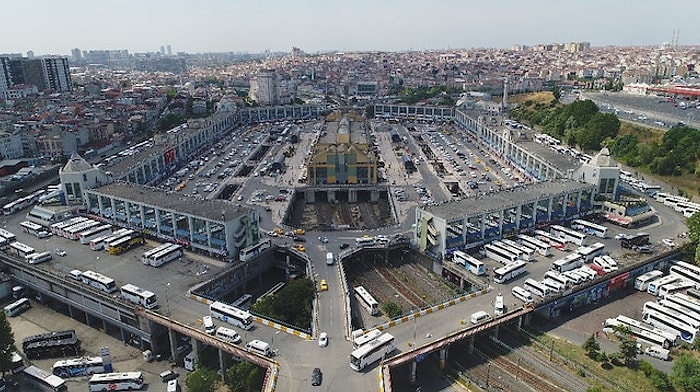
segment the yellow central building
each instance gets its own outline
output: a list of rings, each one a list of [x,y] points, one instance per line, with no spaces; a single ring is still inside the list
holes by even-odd
[[[312,151],[312,157],[307,166],[308,185],[341,184],[369,184],[373,185],[377,183],[377,160],[373,153],[365,121],[352,121],[343,116],[339,121],[327,122],[322,133]]]

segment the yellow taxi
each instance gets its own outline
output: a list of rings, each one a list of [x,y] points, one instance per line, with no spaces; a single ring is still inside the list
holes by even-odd
[[[319,283],[319,291],[326,291],[328,290],[328,286],[326,281],[325,279],[321,279]]]
[[[305,252],[305,246],[302,244],[297,244],[293,247],[298,251],[303,252]]]
[[[305,234],[305,230],[300,228],[296,228],[298,229],[294,229],[293,233],[296,235],[303,235]]]

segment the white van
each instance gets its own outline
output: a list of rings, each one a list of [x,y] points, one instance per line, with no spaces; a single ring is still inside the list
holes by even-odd
[[[181,390],[177,379],[172,379],[167,382],[166,392],[180,392]]]
[[[74,279],[79,281],[82,280],[82,271],[76,269],[69,271],[69,276]]]
[[[471,315],[470,320],[472,324],[478,324],[484,321],[488,321],[491,317],[488,313],[482,310],[477,312],[476,312]]]
[[[668,359],[669,361],[669,355],[670,351],[659,346],[651,346],[646,348],[644,352],[648,355],[652,357],[667,361]]]
[[[223,340],[234,344],[238,344],[242,340],[240,336],[235,330],[224,327],[218,327],[215,332],[215,336]]]
[[[574,285],[573,284],[572,280],[567,277],[566,276],[555,271],[548,271],[544,273],[544,278],[553,280],[559,283],[565,288],[569,288]]]
[[[333,265],[334,261],[334,256],[332,252],[327,252],[326,257],[326,264],[329,265]]]
[[[514,297],[526,303],[530,303],[534,302],[534,298],[533,298],[531,293],[528,291],[519,286],[514,286],[511,291]]]
[[[270,345],[266,342],[257,339],[253,340],[246,344],[246,350],[265,356],[270,356],[271,352],[270,349]]]
[[[494,314],[497,316],[503,315],[506,311],[504,303],[503,295],[499,293],[496,297],[495,301],[494,302]]]
[[[212,335],[216,332],[216,328],[210,315],[205,315],[202,319],[206,334]]]
[[[183,362],[183,366],[186,370],[191,371],[195,370],[196,354],[195,350],[192,350],[184,357]]]

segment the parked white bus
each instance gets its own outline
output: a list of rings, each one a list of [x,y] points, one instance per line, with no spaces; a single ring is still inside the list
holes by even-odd
[[[682,279],[679,275],[666,275],[650,282],[649,283],[647,288],[647,292],[653,295],[658,295],[658,291],[661,286],[668,284],[674,283]]]
[[[64,380],[57,376],[47,372],[33,365],[29,365],[23,371],[23,373],[25,382],[43,391],[50,392],[67,392],[68,388]]]
[[[355,239],[356,245],[359,247],[363,247],[374,246],[376,243],[375,237],[371,237],[367,236],[368,237],[359,237]]]
[[[511,249],[517,250],[519,255],[520,259],[526,261],[535,261],[535,255],[536,251],[528,246],[525,246],[514,241],[507,239],[502,239],[501,242],[506,245]]]
[[[13,317],[18,315],[31,308],[31,304],[28,298],[20,298],[14,302],[4,307],[4,313],[6,317]]]
[[[686,280],[682,280],[674,283],[661,286],[658,291],[658,297],[663,300],[667,295],[678,293],[682,293],[689,289],[696,287],[695,283]]]
[[[567,247],[567,242],[563,239],[559,237],[553,235],[545,231],[539,230],[535,230],[535,234],[537,235],[537,238],[548,243],[559,250],[563,250]]]
[[[583,259],[581,255],[577,253],[570,253],[570,254],[561,259],[554,261],[550,269],[560,273],[572,270],[581,267],[583,264]]]
[[[665,306],[659,302],[651,301],[646,301],[643,306],[643,314],[653,311],[679,321],[679,322],[684,323],[690,326],[696,330],[700,328],[700,322],[690,317],[683,313],[679,312],[674,309],[670,307]]]
[[[519,260],[505,266],[495,269],[493,279],[495,283],[504,283],[517,277],[523,274],[527,271],[527,263],[521,260]]]
[[[615,319],[624,325],[633,330],[644,330],[662,336],[671,342],[674,346],[677,339],[677,333],[673,332],[668,332],[662,329],[657,328],[652,325],[648,324],[632,318],[622,315],[618,315]]]
[[[572,287],[573,286],[573,282],[571,279],[560,273],[553,271],[549,270],[551,271],[546,271],[544,274],[544,278],[553,280],[559,283],[567,289]]]
[[[534,302],[534,300],[531,293],[528,291],[524,289],[519,286],[514,286],[511,291],[514,297],[522,301],[527,304]]]
[[[549,294],[550,290],[546,286],[539,282],[533,279],[529,278],[523,283],[523,288],[531,293],[540,297],[545,298]]]
[[[648,286],[650,282],[655,280],[659,278],[665,274],[661,271],[657,270],[651,270],[639,276],[635,279],[634,288],[640,291],[647,291]]]
[[[213,302],[210,306],[210,312],[212,317],[216,318],[245,330],[248,330],[252,328],[252,317],[250,313],[221,302]]]
[[[587,235],[578,231],[558,225],[551,225],[550,230],[551,234],[557,237],[561,238],[567,242],[575,244],[579,246],[585,246],[587,242]]]
[[[355,297],[358,301],[360,305],[366,309],[372,316],[379,314],[379,304],[373,296],[362,286],[358,286],[354,288]]]
[[[40,253],[35,253],[31,254],[25,258],[28,263],[31,264],[37,264],[45,262],[52,260],[52,256],[51,252],[42,252]]]
[[[382,331],[376,329],[372,329],[361,335],[360,335],[353,339],[353,349],[358,349],[366,344],[382,335]]]
[[[478,276],[485,274],[485,268],[484,263],[470,255],[462,251],[457,250],[453,252],[453,262],[461,265],[465,267],[465,269]]]
[[[490,243],[484,245],[483,249],[484,249],[486,257],[490,259],[498,262],[505,265],[512,263],[518,260],[518,256],[500,247]]]
[[[109,224],[104,224],[102,225],[98,225],[80,233],[79,238],[81,244],[86,245],[90,244],[90,241],[101,236],[108,235],[112,233],[112,226]]]
[[[182,256],[183,252],[182,246],[177,244],[170,244],[170,246],[163,250],[157,253],[153,254],[150,258],[149,262],[150,266],[155,267],[159,267]]]
[[[598,242],[590,245],[577,248],[575,252],[581,255],[585,262],[591,262],[594,258],[602,255],[605,249],[605,244]]]
[[[395,350],[394,337],[388,333],[384,333],[377,338],[360,347],[352,352],[350,356],[350,367],[354,370],[359,372],[367,366],[381,359],[385,358]]]
[[[107,293],[111,293],[117,290],[117,288],[115,280],[90,270],[82,271],[81,279],[83,283],[98,289]]]
[[[698,332],[698,330],[688,325],[677,319],[668,317],[655,311],[649,311],[643,314],[643,321],[665,331],[676,334],[682,341],[689,343],[693,343]]]
[[[55,362],[52,367],[52,373],[55,375],[63,378],[68,377],[77,377],[95,374],[104,372],[105,370],[102,357],[98,356],[93,357],[85,357],[61,360]]]
[[[541,256],[548,257],[552,255],[551,250],[551,246],[547,243],[536,238],[526,235],[522,234],[516,237],[521,241],[522,245],[530,247],[535,249]]]
[[[18,241],[10,243],[8,248],[8,252],[24,260],[28,255],[35,253],[35,249],[30,246]]]
[[[571,222],[571,229],[579,230],[598,237],[601,238],[607,238],[608,230],[605,226],[597,224],[581,219],[577,219]]]
[[[113,391],[136,390],[141,389],[144,384],[143,376],[141,372],[127,372],[125,373],[112,373],[96,374],[92,376],[88,382],[88,387],[90,392]]]
[[[135,285],[129,283],[124,285],[120,289],[120,293],[122,298],[131,302],[135,304],[140,305],[147,309],[153,309],[158,306],[156,296],[154,293],[143,289]]]
[[[655,345],[667,349],[671,348],[674,342],[674,339],[669,339],[664,335],[656,333],[643,329],[628,325],[614,318],[608,318],[603,324],[603,331],[606,333],[616,333],[615,327],[626,327],[630,332],[633,338],[638,342],[647,346],[653,346]]]

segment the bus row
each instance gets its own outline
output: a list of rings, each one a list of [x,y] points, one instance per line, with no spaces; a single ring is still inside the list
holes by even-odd
[[[653,270],[643,274],[636,278],[634,287],[638,290],[647,292],[658,297],[663,298],[670,294],[687,291],[690,289],[700,289],[700,266],[678,260],[674,260],[669,270],[668,276],[658,270]]]
[[[40,189],[30,194],[11,202],[6,204],[2,207],[2,211],[3,215],[10,215],[23,209],[36,204],[41,196],[48,192],[44,189]]]
[[[169,243],[165,243],[142,254],[142,261],[144,265],[149,265],[156,268],[161,266],[182,256],[183,254],[183,248],[181,245]]]
[[[143,388],[144,384],[143,376],[141,372],[125,372],[123,373],[109,373],[93,374],[88,381],[88,391],[122,391],[139,390]],[[45,371],[33,365],[24,368],[23,373],[23,378],[25,383],[41,391],[56,392],[67,392],[68,388],[64,379],[54,374]]]
[[[691,202],[686,198],[681,196],[673,195],[668,194],[663,192],[657,192],[653,197],[659,202],[674,209],[675,211],[680,213],[684,215],[684,217],[689,217],[691,216],[700,209],[700,203]]]
[[[155,309],[158,305],[156,295],[152,292],[139,287],[133,284],[128,283],[120,286],[120,297],[125,300],[148,309]],[[117,285],[115,280],[102,274],[89,270],[86,271],[72,270],[70,276],[91,287],[109,294],[117,291]]]

